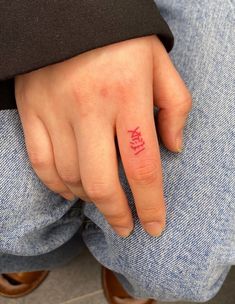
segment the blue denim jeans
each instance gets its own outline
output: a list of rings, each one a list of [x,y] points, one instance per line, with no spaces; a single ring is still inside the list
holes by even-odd
[[[33,171],[26,152],[22,127],[17,110],[5,110],[0,112],[0,267],[0,272],[25,271],[54,268],[65,263],[79,254],[84,242],[91,252],[100,263],[113,270],[128,292],[137,297],[147,297],[165,301],[185,300],[203,302],[213,297],[220,289],[230,268],[235,262],[235,67],[235,1],[210,1],[158,0],[161,12],[174,32],[176,43],[171,55],[178,69],[193,95],[193,109],[188,120],[184,137],[185,145],[183,153],[174,155],[161,146],[161,153],[164,175],[164,188],[167,207],[167,226],[163,235],[159,238],[150,237],[142,228],[136,215],[132,193],[128,183],[119,157],[119,176],[135,218],[135,230],[128,239],[119,238],[112,230],[94,204],[88,204],[79,199],[70,202],[51,191],[41,182]]]

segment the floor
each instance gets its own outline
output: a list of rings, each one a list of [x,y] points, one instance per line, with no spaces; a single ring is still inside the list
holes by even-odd
[[[7,299],[0,297],[0,304],[106,304],[106,302],[102,291],[100,277],[100,266],[88,252],[89,251],[84,251],[82,255],[71,262],[71,263],[64,267],[51,272],[47,279],[39,288],[29,295],[23,298],[17,300]],[[222,289],[216,297],[207,304],[235,304],[235,267],[233,267]],[[190,304],[183,302],[176,302],[179,304]],[[174,304],[169,302],[166,304]],[[164,304],[163,302],[158,304]]]

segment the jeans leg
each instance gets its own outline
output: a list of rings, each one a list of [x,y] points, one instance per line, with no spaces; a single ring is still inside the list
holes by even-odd
[[[74,258],[78,256],[84,247],[84,244],[80,233],[78,232],[67,242],[59,247],[52,251],[47,253],[34,256],[20,256],[8,254],[0,254],[0,273],[19,272],[33,271],[46,270],[51,270],[62,266],[70,262]]]
[[[25,271],[55,267],[78,255],[83,245],[80,237],[78,233],[83,221],[82,200],[67,201],[59,195],[49,190],[39,179],[31,167],[26,150],[21,122],[17,110],[2,110],[0,113],[0,145],[1,149],[0,156],[0,272]]]
[[[221,287],[232,264],[235,264],[235,99],[235,1],[206,1],[160,0],[158,2],[163,15],[169,23],[175,35],[176,44],[171,56],[193,95],[193,109],[189,118],[185,132],[185,145],[183,153],[175,155],[161,146],[161,153],[164,175],[164,188],[167,207],[167,227],[161,238],[153,238],[146,234],[139,223],[134,206],[134,200],[119,157],[119,176],[135,218],[135,229],[132,235],[124,240],[115,234],[95,206],[90,204],[85,205],[85,214],[95,223],[83,232],[84,241],[99,262],[115,272],[123,285],[133,296],[152,298],[163,301],[187,301],[204,302],[214,297]]]

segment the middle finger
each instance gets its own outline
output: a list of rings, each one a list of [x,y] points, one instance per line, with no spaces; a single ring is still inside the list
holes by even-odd
[[[122,158],[124,169],[134,197],[138,215],[143,226],[148,233],[153,236],[160,236],[165,225],[165,206],[163,193],[162,176],[162,172],[159,148],[154,120],[153,104],[152,97],[144,103],[135,99],[135,105],[127,105],[120,113],[117,120],[117,135],[121,158]]]
[[[79,143],[78,150],[81,177],[85,191],[98,208],[106,218],[109,223],[120,236],[128,237],[133,229],[133,222],[131,212],[124,192],[121,186],[118,174],[118,167],[115,143],[114,140],[114,134],[111,123],[97,117],[91,115],[84,120],[80,117],[78,125],[75,132]]]

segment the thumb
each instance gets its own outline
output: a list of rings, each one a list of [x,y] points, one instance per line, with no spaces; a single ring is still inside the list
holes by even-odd
[[[159,110],[158,117],[157,130],[164,145],[172,152],[181,152],[183,148],[183,131],[187,118],[192,106],[192,100],[191,95],[184,82],[175,68],[167,52],[159,39],[157,37],[153,41],[154,74],[153,79],[154,103]]]

